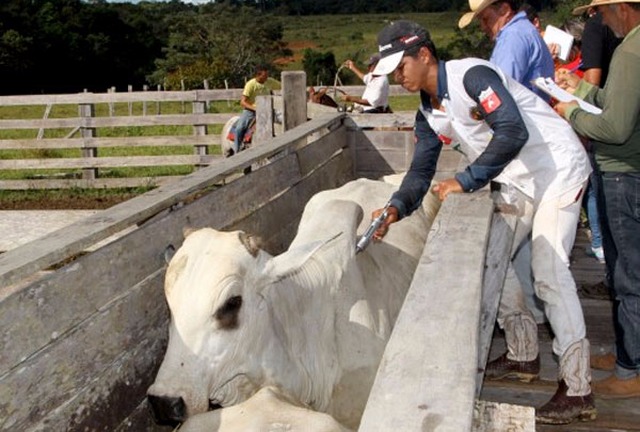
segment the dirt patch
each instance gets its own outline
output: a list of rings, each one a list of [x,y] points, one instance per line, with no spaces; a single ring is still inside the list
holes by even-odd
[[[104,209],[108,208],[137,196],[137,194],[131,193],[125,193],[121,194],[100,197],[87,197],[79,195],[52,197],[42,197],[31,199],[18,199],[6,198],[0,199],[0,209],[5,210],[66,210],[73,209],[77,210],[100,209]]]
[[[291,41],[287,43],[286,48],[293,52],[293,56],[280,57],[273,62],[278,65],[284,65],[302,60],[303,56],[303,51],[306,49],[312,49],[317,48],[317,44],[311,41],[301,40],[303,41]]]
[[[310,41],[292,41],[287,43],[287,48],[288,48],[295,52],[296,51],[300,51],[307,48],[316,48],[317,46],[316,42]]]

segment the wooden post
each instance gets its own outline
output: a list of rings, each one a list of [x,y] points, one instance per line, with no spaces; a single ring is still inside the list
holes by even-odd
[[[159,100],[156,104],[156,115],[160,115],[161,113],[161,109],[160,102]],[[157,85],[157,90],[159,93],[162,89],[162,87],[161,85]]]
[[[133,104],[132,102],[128,102],[128,112],[129,116],[132,116],[133,114]],[[132,85],[128,85],[128,92],[131,93],[133,92],[133,88]]]
[[[281,73],[284,116],[283,122],[285,132],[307,121],[307,107],[306,84],[306,73],[302,71],[286,71]]]
[[[226,79],[224,80],[225,88],[227,91],[229,88],[228,82]],[[227,100],[227,103],[228,107],[231,107],[231,101],[229,100]]]
[[[186,107],[184,99],[182,102],[181,100],[181,113],[184,114],[186,113]],[[184,79],[181,79],[181,91],[184,92],[185,90],[185,86]]]
[[[256,113],[256,129],[252,139],[252,147],[270,139],[274,136],[273,117],[273,100],[271,96],[258,96],[256,99],[256,104],[257,108]]]
[[[87,158],[92,158],[97,157],[97,147],[89,147],[91,146],[85,143],[91,138],[96,137],[96,130],[95,128],[80,126],[81,135],[85,140],[84,148],[82,148],[82,157]],[[79,104],[79,116],[82,118],[90,118],[95,117],[95,106],[92,104]],[[86,180],[95,180],[98,176],[98,170],[95,168],[86,168],[82,170],[82,178]]]
[[[112,117],[115,115],[115,109],[113,101],[108,103],[109,116]],[[114,85],[113,87],[112,87],[108,89],[108,93],[115,93],[116,91],[116,89]]]
[[[145,116],[147,115],[147,100],[143,101],[142,111],[142,115]],[[149,88],[147,84],[143,85],[143,91],[147,92]]]
[[[205,114],[205,102],[192,102],[192,109],[194,114]],[[207,126],[205,125],[197,124],[193,126],[194,135],[199,136],[203,136],[207,134]],[[194,145],[194,153],[200,156],[204,156],[208,154],[208,147],[205,145]],[[199,169],[207,165],[200,164],[195,166],[196,169]]]
[[[476,398],[480,396],[487,362],[496,320],[498,308],[506,275],[508,265],[511,260],[511,253],[517,220],[515,207],[505,205],[499,207],[493,218],[485,265],[485,271],[483,279],[483,283],[478,350],[478,361],[476,385]]]
[[[205,90],[209,90],[209,82],[206,78],[203,82],[203,86]],[[206,112],[209,112],[210,106],[210,101],[207,99],[205,103]]]

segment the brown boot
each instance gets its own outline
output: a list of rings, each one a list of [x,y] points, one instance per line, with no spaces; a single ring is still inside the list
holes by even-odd
[[[607,353],[603,354],[597,355],[592,355],[590,359],[591,368],[598,370],[611,371],[615,370],[616,358],[615,353]]]
[[[636,397],[640,397],[640,376],[626,380],[622,380],[613,375],[610,377],[592,384],[593,389],[597,396],[606,399],[619,399]]]
[[[552,399],[540,408],[536,410],[536,423],[541,424],[549,424],[558,425],[571,423],[576,420],[585,421],[595,420],[597,416],[597,411],[595,405],[594,398],[592,392],[584,396],[567,396],[568,387],[563,379],[559,383],[558,388]]]
[[[507,379],[512,379],[527,383],[539,377],[540,361],[539,356],[531,361],[516,361],[508,359],[506,351],[503,355],[488,363],[485,372],[485,377],[490,380]]]

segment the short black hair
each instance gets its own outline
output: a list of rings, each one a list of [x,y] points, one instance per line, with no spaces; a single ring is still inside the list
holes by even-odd
[[[524,3],[520,8],[519,11],[524,11],[529,21],[532,22],[537,18],[539,19],[539,14],[536,8],[528,3]]]
[[[264,71],[268,72],[269,71],[269,67],[265,64],[259,64],[255,66],[254,71],[254,75],[257,75]]]
[[[405,56],[416,57],[421,47],[426,47],[430,52],[433,57],[438,60],[437,50],[432,40],[430,39],[410,48],[405,51]]]

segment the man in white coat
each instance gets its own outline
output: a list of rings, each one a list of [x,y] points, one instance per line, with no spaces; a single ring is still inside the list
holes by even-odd
[[[373,74],[394,74],[395,80],[409,91],[420,92],[421,102],[415,121],[416,146],[411,166],[399,190],[392,195],[387,219],[375,235],[378,239],[385,235],[390,224],[408,215],[419,206],[430,185],[443,142],[455,142],[470,162],[465,170],[437,184],[433,189],[442,201],[451,193],[471,193],[491,183],[494,200],[516,206],[519,216],[512,254],[528,235],[532,234],[532,267],[536,294],[544,303],[545,311],[554,333],[553,349],[560,359],[559,386],[553,398],[536,411],[536,420],[541,423],[560,424],[596,418],[596,410],[590,386],[589,343],[586,337],[585,323],[574,280],[569,269],[569,255],[574,243],[582,196],[591,168],[583,146],[568,124],[543,100],[490,63],[480,59],[468,59],[443,62],[438,60],[436,50],[427,30],[414,22],[401,20],[391,23],[378,34],[378,41],[381,58]],[[522,288],[517,284],[510,264],[498,314],[498,322],[505,332],[508,351],[488,365],[486,375],[494,378],[507,377],[528,381],[539,375],[539,352],[536,326],[509,325],[513,316],[532,316],[525,304]]]

